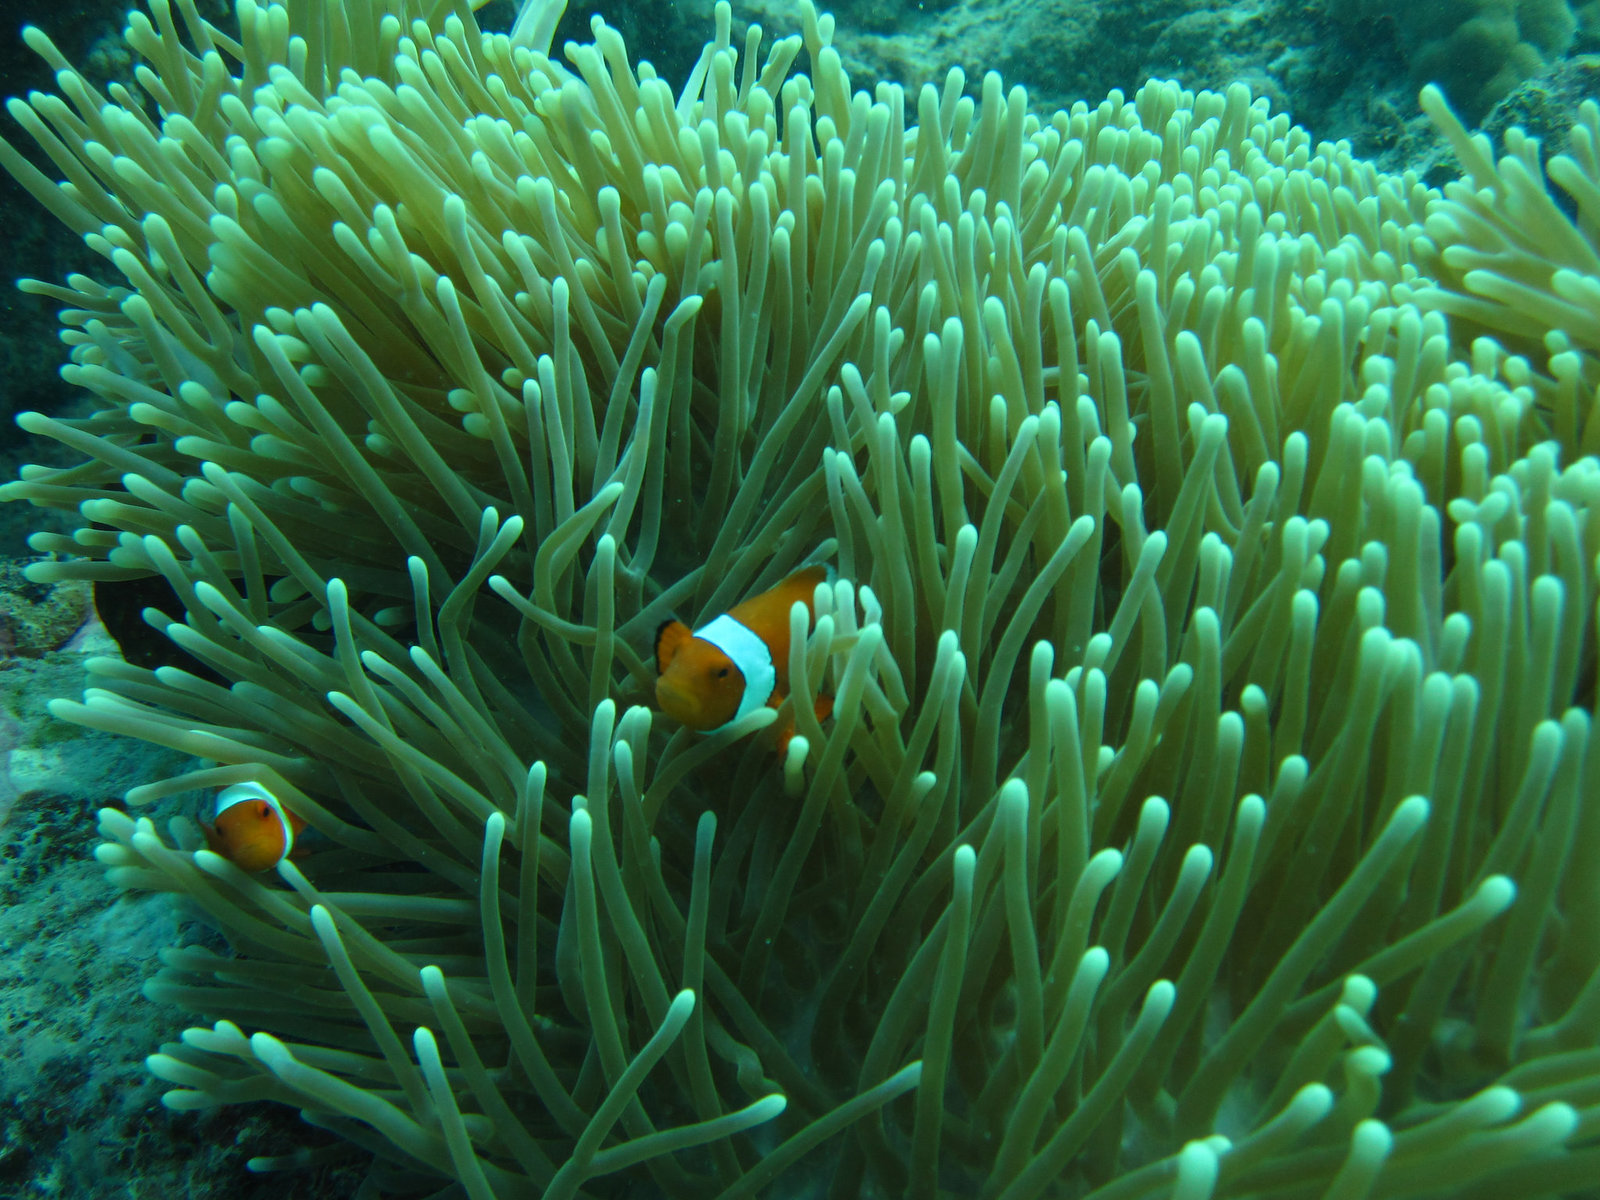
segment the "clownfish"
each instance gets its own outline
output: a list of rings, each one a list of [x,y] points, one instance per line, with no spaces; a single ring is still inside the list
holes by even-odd
[[[275,795],[259,783],[247,782],[226,787],[217,793],[213,823],[201,822],[209,849],[225,857],[247,872],[256,873],[275,867],[293,851],[297,837],[306,827],[306,822],[284,806]]]
[[[800,570],[766,592],[748,598],[693,632],[680,621],[669,621],[658,629],[655,646],[657,667],[656,698],[660,710],[691,730],[709,734],[764,706],[777,707],[787,694],[790,645],[790,610],[797,601],[805,604],[810,622],[815,619],[813,592],[827,576],[827,567],[818,565]],[[818,696],[815,710],[819,720],[832,713],[832,697]],[[781,735],[780,750],[785,747],[789,736]]]

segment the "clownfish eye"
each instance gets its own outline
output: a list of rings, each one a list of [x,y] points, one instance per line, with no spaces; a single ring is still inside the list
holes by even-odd
[[[258,803],[257,810],[258,817],[263,820],[267,819],[271,814],[271,810],[270,805],[263,801]]]
[[[725,666],[718,669],[715,673],[715,678],[722,679],[728,677],[731,669]]]

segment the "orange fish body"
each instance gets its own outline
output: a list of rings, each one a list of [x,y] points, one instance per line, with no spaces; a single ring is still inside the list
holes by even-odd
[[[247,872],[256,873],[275,867],[293,852],[296,839],[306,828],[306,822],[284,806],[274,794],[258,783],[249,782],[232,785],[218,792],[213,823],[201,822],[209,849],[225,857]]]
[[[726,613],[694,631],[676,620],[665,623],[657,633],[656,654],[659,677],[655,688],[659,709],[685,726],[700,732],[713,732],[763,706],[777,707],[787,693],[790,644],[789,614],[794,603],[805,603],[809,620],[814,620],[813,594],[816,586],[826,578],[828,568],[818,565],[800,570],[768,591],[741,601]],[[819,718],[831,710],[831,699],[818,697]]]

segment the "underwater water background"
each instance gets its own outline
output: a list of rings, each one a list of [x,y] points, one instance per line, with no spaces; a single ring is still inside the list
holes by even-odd
[[[0,1200],[46,1197],[312,1200],[352,1195],[360,1172],[330,1168],[271,1177],[245,1174],[244,1159],[298,1145],[301,1125],[287,1108],[262,1106],[205,1115],[169,1113],[156,1102],[163,1087],[145,1074],[142,1057],[190,1022],[187,1013],[146,1000],[140,990],[161,949],[179,938],[185,917],[168,895],[126,896],[107,884],[92,857],[95,810],[120,803],[127,787],[181,769],[169,751],[57,724],[43,711],[46,700],[81,691],[85,657],[118,651],[93,616],[92,599],[80,584],[47,588],[21,579],[29,531],[64,527],[56,515],[15,503],[0,510],[0,806]],[[1469,125],[1495,134],[1517,124],[1556,150],[1580,100],[1600,92],[1600,5],[1575,6],[1564,37],[1533,30],[1498,50],[1455,38],[1450,11],[1464,21],[1473,4],[1420,6],[1445,13],[1425,25],[1408,3],[1178,0],[851,0],[833,5],[843,63],[859,87],[879,78],[918,84],[960,64],[974,93],[988,69],[1025,88],[1041,111],[1134,89],[1151,76],[1215,90],[1241,80],[1320,139],[1342,139],[1386,170],[1413,169],[1429,183],[1454,177],[1455,161],[1417,109],[1418,88],[1437,80]],[[86,404],[57,374],[64,357],[52,303],[9,287],[19,276],[58,281],[71,271],[106,274],[104,265],[0,172],[0,479],[12,479],[21,463],[65,461],[11,426],[15,413],[34,409],[58,415],[82,412]],[[120,36],[124,4],[0,3],[0,94],[50,87],[49,72],[15,35],[24,24],[38,24],[98,82],[133,79]],[[584,34],[597,10],[672,82],[681,81],[710,28],[711,0],[618,0],[570,8],[556,39]],[[756,20],[778,34],[793,28],[793,7],[780,0],[734,4],[735,23]],[[510,0],[497,0],[478,15],[485,28],[504,28],[513,16]],[[3,136],[53,171],[8,117]],[[199,796],[165,801],[169,810],[197,809]],[[221,21],[223,5],[201,0],[202,14]]]

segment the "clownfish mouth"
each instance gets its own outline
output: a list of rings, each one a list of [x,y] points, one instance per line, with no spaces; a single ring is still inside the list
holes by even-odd
[[[658,706],[663,713],[687,727],[696,728],[703,722],[701,706],[695,697],[675,684],[670,678],[663,676],[656,681],[656,698]]]

